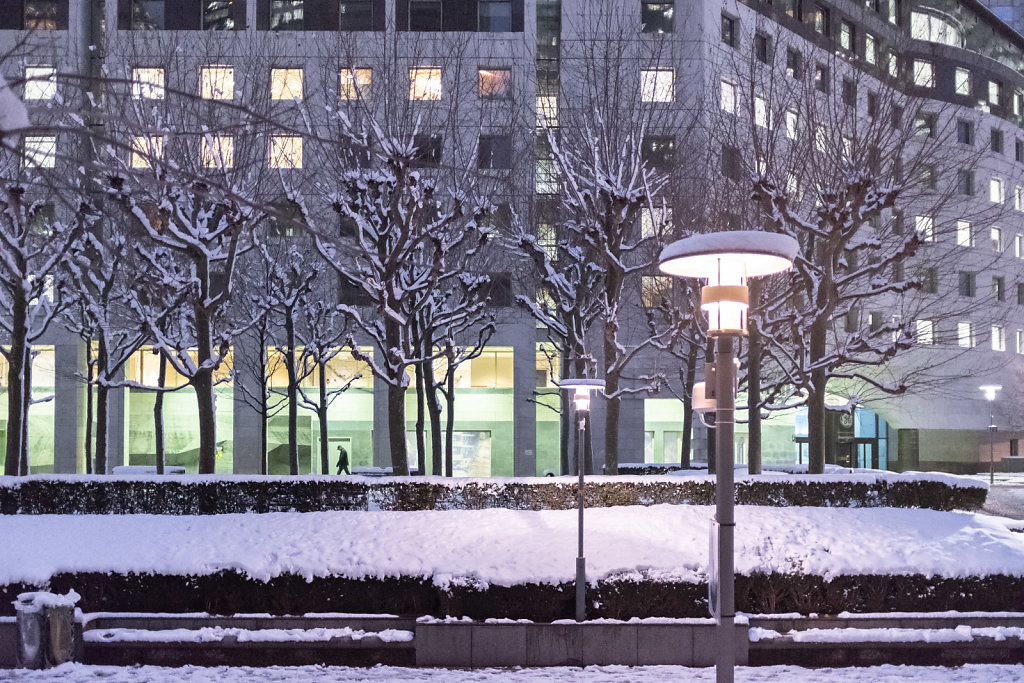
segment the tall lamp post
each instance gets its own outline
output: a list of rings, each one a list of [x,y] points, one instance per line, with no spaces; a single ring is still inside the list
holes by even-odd
[[[998,391],[1002,389],[1002,385],[989,384],[979,387],[989,404],[990,413],[990,417],[988,429],[990,435],[989,439],[990,443],[990,485],[994,485],[994,444],[995,434],[998,429],[994,419],[994,402]]]
[[[585,595],[586,584],[584,546],[584,438],[587,418],[590,410],[590,395],[592,391],[602,391],[605,385],[601,379],[569,378],[559,382],[560,389],[573,389],[573,400],[578,426],[577,446],[578,492],[578,554],[576,560],[575,603],[575,621],[582,622],[586,618]]]
[[[709,565],[717,567],[717,576],[708,576],[713,585],[718,582],[709,606],[717,622],[716,672],[718,682],[733,682],[735,664],[734,539],[734,420],[736,380],[734,339],[745,334],[748,303],[747,279],[789,270],[798,252],[798,242],[790,236],[752,231],[730,231],[695,235],[667,245],[660,255],[660,269],[667,274],[707,280],[702,290],[701,308],[708,314],[708,334],[716,339],[716,360],[714,364],[714,380],[708,379],[707,391],[713,388],[716,410],[716,514],[711,531],[712,555]]]

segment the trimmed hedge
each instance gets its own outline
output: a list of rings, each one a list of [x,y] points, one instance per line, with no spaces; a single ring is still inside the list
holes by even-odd
[[[310,582],[298,575],[284,575],[263,583],[234,572],[224,571],[208,576],[84,573],[55,575],[45,587],[20,584],[0,586],[0,615],[11,615],[17,593],[43,588],[61,594],[73,589],[83,596],[78,606],[88,612],[107,611],[243,613],[298,614],[316,612],[381,613],[486,618],[505,618],[547,621],[574,617],[574,585],[528,584],[509,587],[471,584],[438,588],[425,578],[409,577],[358,580],[339,577],[314,578]],[[829,581],[820,576],[789,574],[759,574],[736,577],[736,609],[752,613],[837,614],[844,611],[859,612],[1024,611],[1024,578],[1000,575],[960,578],[872,575],[838,576]],[[707,617],[707,584],[623,579],[603,581],[587,588],[590,618]]]
[[[436,478],[388,480],[317,477],[215,478],[160,479],[71,476],[43,477],[0,478],[0,514],[151,514],[180,515],[278,512],[282,511],[379,510],[385,511],[503,509],[530,510],[562,510],[576,507],[576,479],[535,478],[531,479],[458,480]],[[941,480],[904,477],[895,474],[865,480],[864,475],[787,478],[775,477],[742,479],[736,483],[736,499],[739,504],[778,506],[863,507],[906,507],[942,510],[976,510],[983,507],[988,490],[982,485],[954,485]],[[670,504],[714,505],[714,481],[708,478],[662,477],[610,477],[587,481],[584,500],[588,507]]]

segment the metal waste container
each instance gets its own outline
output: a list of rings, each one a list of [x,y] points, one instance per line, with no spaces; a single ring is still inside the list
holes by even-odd
[[[75,651],[75,606],[80,596],[72,590],[65,596],[42,592],[21,593],[14,602],[18,635],[18,668],[44,669],[73,660]]]

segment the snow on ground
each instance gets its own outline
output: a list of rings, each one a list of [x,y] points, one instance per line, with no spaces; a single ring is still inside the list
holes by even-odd
[[[85,642],[184,642],[205,643],[220,642],[227,638],[233,638],[239,642],[328,642],[335,639],[361,640],[367,637],[374,637],[383,642],[412,642],[414,635],[412,631],[395,629],[385,629],[381,631],[367,631],[349,628],[276,629],[250,629],[215,627],[204,627],[197,629],[169,629],[159,630],[116,628],[112,629],[87,629],[83,634]]]
[[[559,667],[540,669],[483,669],[473,670],[419,669],[379,666],[368,669],[318,666],[253,668],[199,667],[164,668],[158,667],[106,667],[69,664],[46,671],[0,670],[0,681],[17,681],[21,683],[158,683],[166,681],[189,683],[239,683],[258,680],[262,683],[327,683],[336,681],[386,683],[418,682],[471,683],[509,681],[535,682],[568,681],[583,683],[665,683],[669,681],[709,683],[715,680],[715,670],[667,666],[633,667],[613,666],[577,668]],[[1024,665],[968,665],[959,668],[887,666],[833,669],[805,669],[789,666],[741,667],[736,670],[736,680],[741,683],[990,683],[1024,683]]]
[[[0,583],[22,582],[40,584],[58,572],[151,572],[175,575],[202,575],[233,569],[260,581],[291,572],[311,579],[318,576],[375,577],[406,576],[429,578],[439,585],[468,581],[508,586],[525,582],[564,583],[574,579],[577,525],[577,511],[520,511],[492,509],[469,511],[272,513],[205,516],[114,515],[50,516],[0,516],[0,534],[6,549],[0,568]],[[737,571],[744,574],[755,572],[802,572],[830,577],[842,574],[921,574],[953,577],[998,574],[1024,576],[1024,536],[1010,532],[1002,518],[963,512],[881,508],[786,508],[742,506],[737,508]],[[592,509],[586,512],[587,579],[648,577],[660,580],[702,581],[705,576],[711,506],[659,506]]]

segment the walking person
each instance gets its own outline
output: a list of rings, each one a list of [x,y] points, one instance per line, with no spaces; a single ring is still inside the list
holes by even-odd
[[[337,463],[337,474],[340,475],[344,472],[344,474],[351,474],[349,467],[349,457],[345,448],[341,445],[338,446],[339,457]]]

